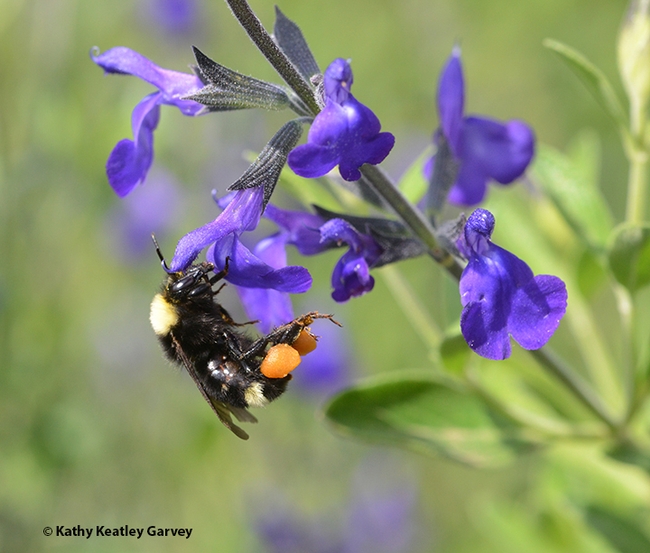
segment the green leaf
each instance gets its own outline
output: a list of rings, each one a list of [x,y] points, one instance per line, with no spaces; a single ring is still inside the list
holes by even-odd
[[[454,389],[428,378],[415,375],[408,376],[400,375],[387,378],[375,378],[340,394],[332,400],[325,410],[326,417],[341,433],[367,441],[383,443],[427,453],[441,455],[461,463],[477,467],[499,466],[511,461],[519,454],[532,448],[537,442],[524,436],[522,429],[502,419],[480,399],[463,390]]]
[[[623,223],[614,230],[609,249],[609,264],[616,280],[628,289],[632,293],[650,283],[650,225],[636,225],[629,223]]]
[[[400,180],[398,186],[404,195],[411,203],[415,204],[419,202],[427,191],[428,183],[423,174],[423,168],[425,164],[433,155],[433,147],[431,144],[423,151],[407,169]]]
[[[607,452],[610,457],[616,460],[624,463],[638,466],[650,474],[650,452],[642,450],[630,444],[625,443],[618,445]]]
[[[577,149],[578,154],[574,159],[544,144],[539,144],[535,162],[533,166],[533,173],[555,206],[562,214],[577,236],[583,239],[590,248],[599,251],[604,250],[613,226],[612,218],[607,205],[594,180],[597,170],[593,167],[598,162],[586,153],[587,146],[582,146]],[[584,134],[580,141],[590,140]]]
[[[616,549],[622,553],[646,553],[650,552],[650,540],[646,534],[642,532],[637,524],[629,518],[625,518],[598,506],[589,506],[586,511],[586,519],[590,526],[599,531]]]
[[[628,134],[627,118],[619,100],[612,86],[602,71],[576,50],[560,42],[550,39],[545,39],[542,44],[556,53],[583,82],[593,96],[625,134]]]
[[[585,249],[578,259],[577,266],[577,283],[580,290],[581,294],[587,298],[591,298],[600,290],[607,279],[609,274],[604,262],[590,250]]]
[[[440,354],[441,360],[446,369],[453,373],[462,373],[465,366],[472,353],[464,338],[460,332],[460,328],[458,326],[454,328],[454,332],[448,332],[446,333],[440,346]]]

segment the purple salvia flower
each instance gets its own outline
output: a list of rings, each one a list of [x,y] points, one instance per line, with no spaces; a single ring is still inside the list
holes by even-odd
[[[257,227],[262,213],[264,189],[262,186],[234,192],[227,196],[229,202],[221,214],[213,221],[187,234],[179,241],[170,267],[170,271],[181,271],[188,267],[203,249],[210,246],[205,258],[215,265],[217,271],[223,269],[229,257],[229,269],[225,280],[241,287],[271,289],[281,292],[296,293],[304,292],[310,288],[312,280],[307,269],[297,266],[285,266],[287,262],[277,268],[266,263],[247,248],[240,240],[240,236],[243,232],[253,230]]]
[[[322,244],[332,244],[340,245],[344,243],[348,245],[349,249],[340,259],[335,266],[331,280],[333,288],[332,297],[336,302],[344,302],[350,299],[364,294],[372,290],[374,286],[374,279],[370,274],[370,268],[380,257],[382,249],[372,237],[359,232],[347,222],[341,219],[331,219],[320,228]]]
[[[247,315],[252,320],[257,320],[260,331],[266,334],[275,328],[295,318],[289,294],[272,288],[258,288],[238,286],[236,288]],[[280,269],[287,266],[287,258],[284,243],[269,237],[260,241],[253,250],[253,254],[264,263],[275,269]]]
[[[469,206],[478,204],[484,199],[488,181],[494,180],[502,184],[509,184],[523,174],[533,157],[535,140],[533,131],[529,126],[519,120],[511,120],[505,123],[478,116],[464,116],[464,84],[460,53],[460,48],[456,47],[442,72],[439,83],[437,99],[440,127],[434,139],[438,143],[442,134],[448,143],[452,154],[459,162],[459,170],[455,181],[449,192],[448,200],[455,204]],[[431,176],[432,162],[425,169],[426,176]]]
[[[382,252],[381,246],[370,236],[359,232],[348,222],[338,218],[331,219],[327,221],[318,215],[297,211],[284,210],[269,204],[264,215],[277,224],[282,230],[267,239],[284,246],[293,244],[302,255],[315,255],[330,249],[347,244],[350,248],[335,265],[331,279],[334,290],[331,296],[338,302],[343,302],[371,291],[374,285],[374,280],[370,273],[370,269],[379,258]]]
[[[329,249],[320,243],[320,235],[319,228],[325,221],[319,217],[306,212],[285,210],[268,203],[264,212],[264,216],[279,226],[280,231],[260,241],[254,248],[254,255],[269,266],[276,269],[280,269],[287,266],[286,246],[290,244],[295,246],[302,255],[313,255]],[[288,293],[271,288],[238,287],[237,289],[247,314],[251,319],[260,321],[258,325],[262,332],[267,333],[273,328],[281,325],[294,318],[292,305]]]
[[[202,105],[190,100],[183,100],[182,98],[199,90],[203,85],[199,78],[192,74],[183,73],[161,68],[140,54],[126,47],[115,47],[101,54],[91,53],[92,60],[107,73],[135,75],[156,87],[158,91],[147,96],[133,109],[132,120],[133,140],[124,139],[117,143],[110,155],[106,167],[107,175],[110,184],[119,196],[124,197],[138,184],[144,181],[153,161],[153,132],[157,126],[160,114],[160,104],[175,105],[184,115],[196,116],[204,109]]]
[[[308,135],[308,142],[295,148],[288,156],[288,164],[295,173],[306,178],[322,177],[338,165],[342,178],[348,181],[358,180],[361,176],[359,169],[364,163],[377,164],[381,163],[392,149],[395,140],[393,134],[386,132],[380,132],[381,126],[379,120],[371,110],[356,100],[350,92],[353,78],[349,62],[339,58],[332,62],[325,72],[323,82],[326,104],[322,111],[315,117]]]
[[[492,243],[490,239],[495,223],[494,216],[487,210],[477,209],[470,215],[465,226],[464,237],[459,240],[459,249],[468,257],[468,263],[461,276],[460,283],[461,303],[463,307],[460,321],[462,334],[470,347],[478,354],[489,359],[501,360],[509,357],[511,353],[510,336],[523,348],[531,350],[538,349],[545,345],[557,328],[566,311],[567,293],[565,283],[557,277],[549,275],[535,275],[526,263],[511,253]]]

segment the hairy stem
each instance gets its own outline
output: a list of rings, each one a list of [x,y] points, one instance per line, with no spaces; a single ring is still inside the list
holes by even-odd
[[[283,79],[294,91],[311,111],[314,116],[321,110],[316,99],[314,88],[302,76],[288,58],[280,49],[249,6],[246,0],[225,0],[238,21],[250,38]]]

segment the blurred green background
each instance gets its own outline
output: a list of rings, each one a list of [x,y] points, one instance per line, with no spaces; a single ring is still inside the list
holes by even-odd
[[[369,459],[386,458],[389,469],[379,473],[378,482],[408,479],[416,489],[412,552],[504,551],[485,513],[499,504],[497,521],[516,520],[520,503],[535,485],[543,462],[533,454],[504,470],[478,471],[437,460],[357,444],[332,434],[317,414],[323,398],[294,390],[259,414],[249,442],[239,442],[220,425],[187,376],[164,361],[148,322],[149,303],[163,276],[147,235],[156,230],[168,258],[181,235],[217,215],[209,196],[214,187],[221,193],[248,166],[241,153],[261,148],[287,114],[233,113],[186,119],[176,109],[163,107],[151,180],[171,180],[182,200],[158,228],[146,229],[143,252],[127,255],[120,228],[125,209],[108,185],[103,166],[116,141],[131,136],[130,111],[153,88],[135,78],[103,75],[87,55],[91,47],[130,46],[163,67],[184,71],[192,61],[191,44],[226,66],[277,83],[272,71],[219,0],[196,1],[199,17],[187,33],[174,33],[156,21],[154,0],[0,0],[0,437],[0,551],[266,551],[255,522],[282,503],[316,520],[338,520],[355,501],[353,483]],[[623,0],[490,0],[283,0],[279,7],[302,28],[322,69],[335,57],[351,58],[355,76],[354,95],[374,110],[398,141],[385,166],[396,178],[427,144],[437,123],[435,97],[438,74],[455,42],[462,46],[467,88],[466,110],[502,119],[520,118],[532,124],[540,140],[561,149],[585,126],[598,132],[603,149],[602,180],[604,191],[618,219],[623,213],[626,165],[614,127],[567,68],[540,43],[553,36],[585,53],[619,87],[615,64],[615,39],[626,4]],[[335,254],[305,261],[315,278],[315,288],[296,303],[297,310],[314,309],[335,313],[346,325],[341,333],[351,352],[346,368],[352,378],[427,365],[426,351],[378,276],[375,292],[341,306],[329,301],[329,277]],[[443,326],[459,314],[457,291],[425,259],[403,264],[408,279]],[[67,538],[42,536],[43,526],[193,527],[192,539],[181,543],[178,538]],[[250,3],[268,29],[273,27],[273,3],[254,0]],[[236,298],[226,290],[223,301],[241,318]]]

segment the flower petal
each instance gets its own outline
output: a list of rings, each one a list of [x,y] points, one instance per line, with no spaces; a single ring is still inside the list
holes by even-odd
[[[334,103],[341,104],[347,100],[353,81],[353,74],[349,62],[341,58],[337,58],[329,65],[324,74],[323,83],[326,98]]]
[[[207,255],[207,259],[214,264],[216,268],[221,269],[225,266],[226,257],[229,257],[229,269],[225,280],[239,286],[254,288],[271,288],[281,292],[300,293],[307,291],[311,287],[312,279],[307,269],[299,266],[287,266],[279,269],[275,269],[261,260],[242,244],[236,236],[230,235],[214,244],[210,249]]]
[[[479,117],[467,117],[462,127],[461,136],[460,156],[464,164],[468,164],[480,168],[483,174],[503,184],[508,184],[523,174],[534,154],[534,133],[525,123],[515,120],[510,121],[504,124],[493,120]]]
[[[294,245],[302,255],[314,255],[329,249],[326,245],[321,244],[320,227],[326,222],[321,217],[307,212],[281,209],[271,204],[268,204],[264,213],[265,217],[272,221],[282,229],[281,234],[285,243]]]
[[[359,169],[363,164],[368,163],[376,165],[382,162],[387,156],[393,148],[395,141],[394,136],[389,132],[380,133],[374,138],[364,143],[363,147],[359,147],[352,149],[347,157],[343,158],[339,164],[339,170],[343,179],[349,181],[355,181],[361,179],[361,174]]]
[[[236,286],[240,298],[247,314],[251,319],[259,321],[257,325],[261,332],[268,333],[275,327],[282,325],[294,318],[292,303],[288,293],[268,288],[255,288]],[[263,262],[276,269],[286,266],[286,254],[283,239],[279,237],[270,237],[259,242],[254,250],[254,254]]]
[[[231,195],[232,199],[219,216],[213,221],[192,231],[181,238],[176,248],[175,254],[170,267],[172,271],[184,270],[198,255],[201,251],[209,245],[219,241],[229,234],[255,229],[261,216],[263,200],[263,187],[258,187],[237,191]]]
[[[126,74],[138,77],[158,88],[163,93],[160,102],[177,106],[184,115],[196,115],[203,109],[202,105],[190,100],[182,100],[181,97],[189,95],[199,90],[203,85],[199,78],[194,75],[161,68],[139,53],[125,47],[116,47],[97,55],[91,53],[92,60],[108,73]]]
[[[288,156],[288,164],[295,173],[303,177],[312,178],[323,176],[337,165],[342,177],[349,181],[358,180],[361,176],[359,169],[364,163],[378,164],[389,154],[394,144],[394,136],[389,133],[380,133],[381,125],[376,115],[368,108],[359,102],[350,94],[343,94],[352,81],[352,75],[346,62],[340,58],[332,63],[328,69],[334,76],[330,81],[331,90],[325,107],[315,118],[309,131],[307,144],[296,147]]]
[[[460,206],[472,206],[480,204],[483,200],[487,191],[488,178],[481,167],[470,160],[462,163],[457,177],[455,182],[449,191],[447,199],[450,203]]]
[[[370,274],[370,266],[380,257],[381,249],[372,237],[360,233],[346,221],[336,218],[330,220],[321,227],[322,243],[346,243],[351,247],[338,261],[333,271],[331,281],[333,289],[332,298],[338,302],[344,302],[350,299],[364,294],[372,290],[374,286],[374,279]]]
[[[545,345],[557,328],[566,311],[567,301],[567,291],[564,282],[557,277],[550,275],[538,275],[522,288],[518,289],[513,299],[511,312],[508,323],[508,329],[513,338],[525,349],[538,349]]]
[[[460,136],[463,119],[464,103],[464,81],[460,56],[460,50],[457,46],[453,51],[444,68],[439,81],[437,99],[440,124],[455,156],[459,157]]]
[[[338,164],[339,160],[338,152],[333,148],[308,143],[296,147],[290,153],[287,160],[289,166],[294,173],[305,178],[317,178],[325,175],[331,171]]]
[[[237,291],[248,317],[252,320],[259,321],[257,326],[262,333],[267,334],[274,328],[285,324],[293,319],[294,315],[290,297],[287,293],[271,289],[253,288],[236,286]]]
[[[331,282],[334,289],[332,293],[332,298],[338,302],[343,302],[347,301],[352,297],[357,297],[371,291],[374,287],[374,279],[370,274],[368,264],[362,255],[356,253],[351,250],[344,254],[337,263],[332,274]]]
[[[144,181],[153,161],[153,133],[159,121],[160,109],[158,104],[160,95],[158,92],[147,96],[134,108],[132,115],[132,127],[135,140],[123,139],[115,146],[108,159],[106,166],[107,177],[111,186],[120,197],[124,197],[138,184]]]
[[[510,355],[509,334],[525,349],[537,349],[543,346],[555,331],[566,310],[567,300],[566,288],[561,279],[550,275],[534,276],[527,264],[510,252],[492,243],[490,239],[494,226],[494,217],[488,210],[477,209],[470,215],[465,226],[464,241],[459,244],[460,250],[469,257],[468,263],[461,276],[459,285],[463,310],[461,317],[461,331],[469,346],[480,355],[495,360],[504,359]]]
[[[508,358],[511,354],[511,347],[505,322],[502,318],[502,313],[493,309],[494,305],[482,302],[468,304],[463,310],[460,321],[461,331],[466,341],[472,350],[483,357],[494,360],[502,360]]]

